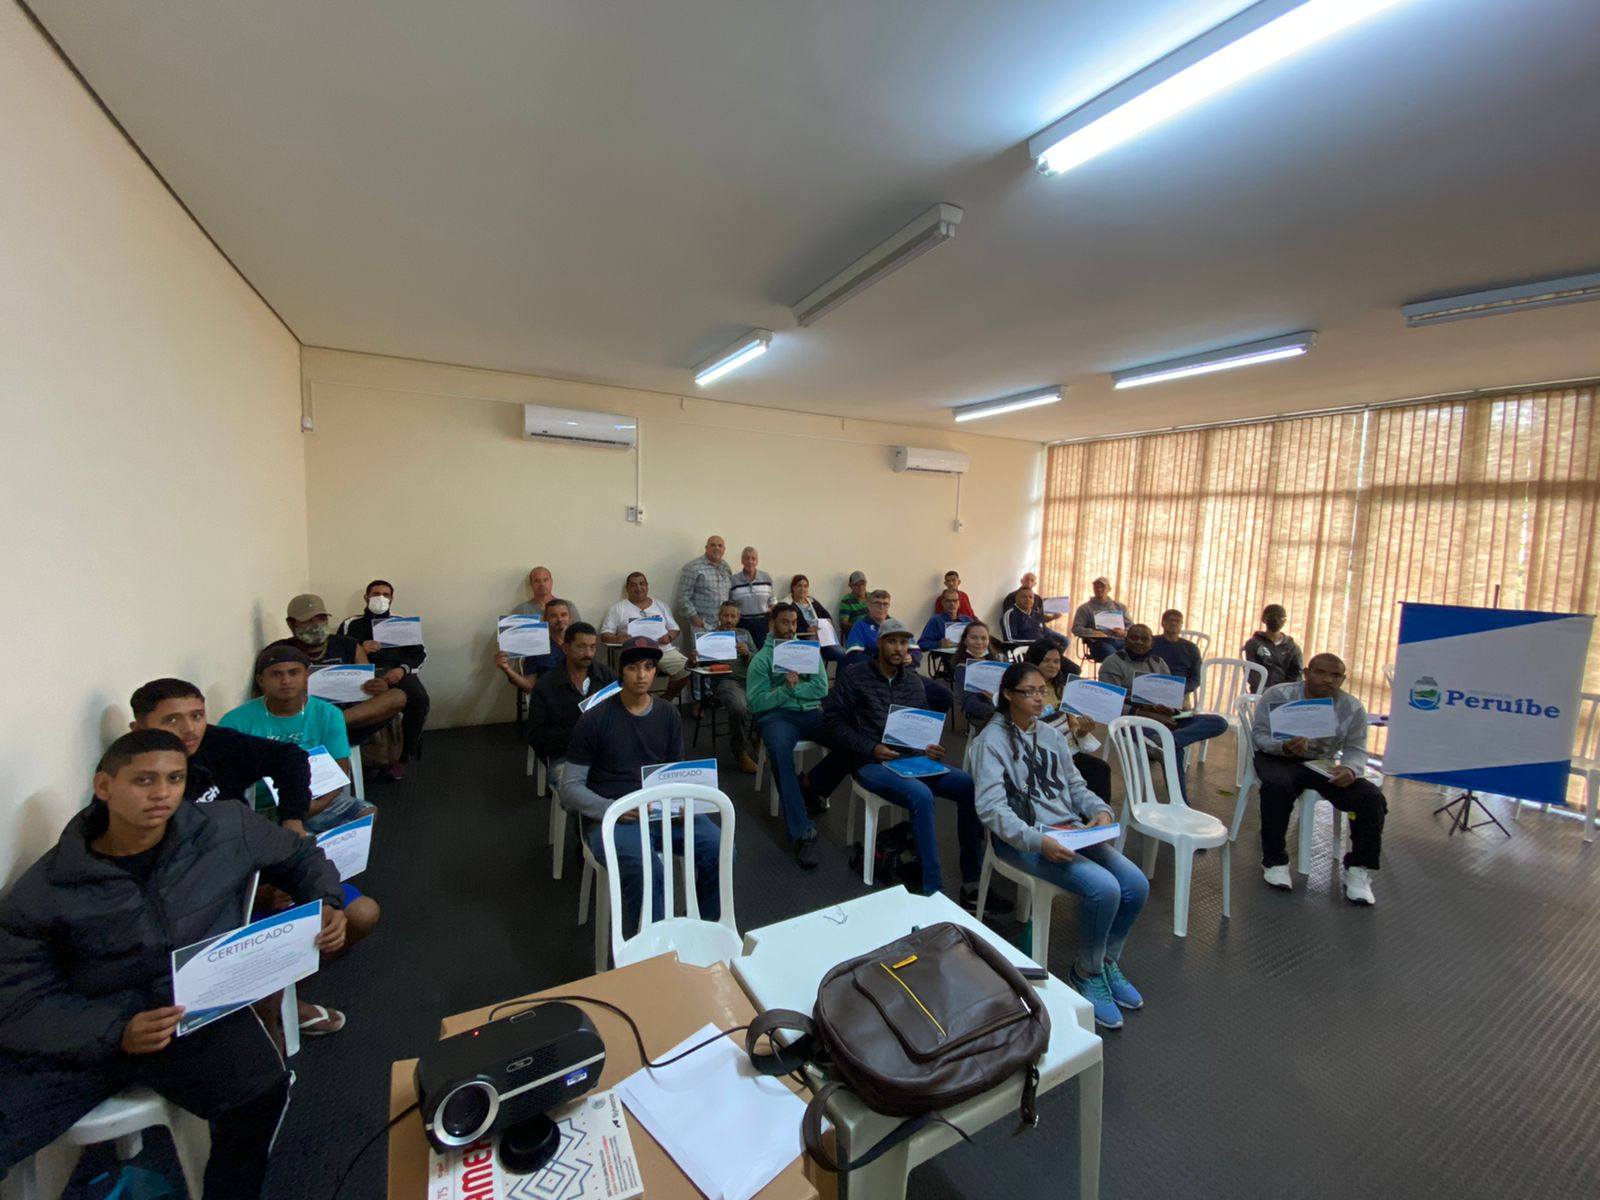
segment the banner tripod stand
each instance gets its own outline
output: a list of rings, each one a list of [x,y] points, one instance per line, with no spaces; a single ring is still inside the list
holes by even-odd
[[[1471,789],[1466,789],[1435,810],[1434,815],[1448,811],[1452,817],[1449,836],[1458,830],[1465,832],[1491,823],[1509,838],[1511,833]],[[1488,819],[1479,821],[1475,824],[1471,821],[1474,804]]]

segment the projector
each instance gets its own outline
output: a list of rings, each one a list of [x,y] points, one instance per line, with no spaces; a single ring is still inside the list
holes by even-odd
[[[590,1019],[577,1007],[562,1002],[551,1002],[439,1041],[418,1059],[414,1076],[425,1133],[434,1148],[443,1151],[468,1145],[503,1128],[530,1121],[594,1088],[604,1067],[605,1047]]]

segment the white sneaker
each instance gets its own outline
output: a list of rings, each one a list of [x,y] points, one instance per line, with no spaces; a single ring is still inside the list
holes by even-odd
[[[1292,878],[1289,867],[1285,864],[1280,864],[1275,866],[1263,868],[1263,877],[1266,883],[1274,888],[1285,891],[1293,891],[1293,885]]]
[[[1346,867],[1344,873],[1344,890],[1346,898],[1351,903],[1366,906],[1375,905],[1375,897],[1371,884],[1371,873],[1369,869],[1357,866]]]

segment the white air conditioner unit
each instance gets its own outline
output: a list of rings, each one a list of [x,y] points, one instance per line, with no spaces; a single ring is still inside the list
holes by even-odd
[[[970,464],[969,456],[965,452],[903,446],[896,446],[894,452],[893,470],[897,472],[914,472],[959,475],[966,473]]]
[[[637,421],[635,417],[618,414],[565,409],[534,405],[524,405],[524,435],[526,439],[558,441],[619,448],[632,448],[637,443]]]

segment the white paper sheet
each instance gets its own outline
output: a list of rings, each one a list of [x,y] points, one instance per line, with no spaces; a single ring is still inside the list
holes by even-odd
[[[1183,709],[1186,681],[1184,677],[1172,674],[1150,673],[1134,677],[1131,693],[1133,700],[1144,704],[1168,708],[1177,711]]]
[[[882,739],[885,744],[911,748],[920,751],[940,743],[944,725],[944,714],[934,711],[899,705],[892,705],[887,717]]]
[[[173,1003],[187,1009],[178,1026],[178,1037],[188,1033],[313,974],[319,967],[319,954],[314,943],[321,929],[321,900],[266,917],[236,930],[171,951]]]
[[[597,691],[580,704],[580,711],[586,712],[618,693],[622,689],[619,681],[613,681]]]
[[[958,622],[946,622],[944,626],[943,639],[955,645],[959,645],[961,637],[968,624],[965,620]]]
[[[1042,611],[1046,614],[1070,614],[1073,610],[1070,598],[1066,596],[1045,598],[1042,602]]]
[[[963,676],[963,690],[988,694],[992,700],[997,701],[1002,678],[1010,664],[1005,662],[971,661],[965,664]]]
[[[659,614],[629,619],[626,632],[630,638],[644,637],[657,642],[668,633],[665,620]]]
[[[736,1040],[725,1036],[678,1062],[656,1070],[644,1068],[623,1080],[616,1089],[631,1112],[705,1196],[713,1200],[748,1200],[774,1179],[802,1150],[800,1124],[806,1105],[777,1078],[758,1074]],[[668,1058],[716,1035],[718,1027],[708,1024],[660,1057]]]
[[[772,656],[773,675],[780,675],[792,670],[803,677],[815,674],[822,670],[820,646],[813,642],[796,639],[775,643]]]
[[[336,792],[350,784],[350,778],[326,749],[322,746],[316,746],[307,750],[310,770],[310,792],[312,797],[321,797]]]
[[[374,639],[385,647],[423,646],[422,625],[420,617],[392,617],[373,622],[372,626]]]
[[[501,618],[497,630],[497,643],[499,650],[515,657],[541,656],[549,654],[551,648],[548,622],[530,618]]]
[[[1094,623],[1097,629],[1109,632],[1120,632],[1124,630],[1126,625],[1126,618],[1122,613],[1114,611],[1094,613]]]
[[[838,646],[839,642],[837,632],[831,620],[827,619],[820,619],[816,625],[817,640],[820,647]]]
[[[1333,698],[1292,700],[1270,710],[1269,716],[1270,730],[1274,737],[1283,740],[1298,738],[1317,739],[1334,737],[1337,732],[1337,718]]]
[[[1076,852],[1089,846],[1114,839],[1120,835],[1120,825],[1114,822],[1105,826],[1066,828],[1068,829],[1046,827],[1044,831],[1046,838],[1056,842],[1069,850]]]
[[[711,758],[672,763],[654,764],[641,767],[641,787],[648,787],[671,783],[690,784],[718,788],[717,759]]]
[[[1108,724],[1121,715],[1127,694],[1125,689],[1095,680],[1073,679],[1063,687],[1062,707],[1071,710],[1074,714],[1087,716],[1099,724]]]
[[[351,664],[326,666],[312,671],[308,680],[308,694],[337,704],[357,703],[366,700],[369,696],[361,689],[375,678],[375,666]]]
[[[317,836],[316,841],[330,861],[339,872],[341,881],[346,881],[363,872],[368,866],[375,814],[370,814],[336,827]]]
[[[737,657],[737,639],[734,631],[711,631],[698,634],[696,638],[696,649],[700,658],[710,661],[734,661]]]

